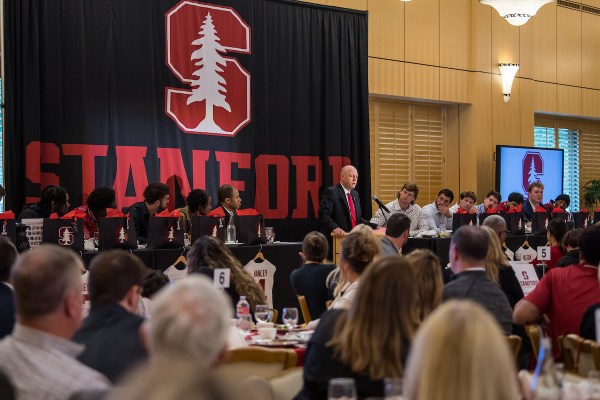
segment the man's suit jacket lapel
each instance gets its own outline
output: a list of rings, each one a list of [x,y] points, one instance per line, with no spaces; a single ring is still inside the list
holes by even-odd
[[[349,208],[347,199],[345,193],[344,189],[341,184],[336,185],[336,186],[338,190],[338,200],[343,211],[343,214],[347,221],[348,226],[351,226],[351,220]]]
[[[351,196],[352,196],[355,209],[357,224],[360,224],[361,212],[361,208],[359,196],[357,191],[353,189],[352,191],[351,189]]]

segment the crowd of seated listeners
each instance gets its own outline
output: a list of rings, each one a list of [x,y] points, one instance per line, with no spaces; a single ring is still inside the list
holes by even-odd
[[[550,218],[546,233],[550,249],[547,271],[533,290],[525,296],[511,264],[505,243],[508,232],[505,218],[489,214],[481,225],[459,227],[450,238],[449,257],[450,280],[444,285],[441,262],[431,250],[417,249],[402,255],[402,247],[411,235],[451,229],[453,213],[491,213],[521,210],[530,222],[536,212],[555,212],[569,208],[570,198],[564,194],[544,205],[542,183],[531,183],[527,198],[512,192],[504,202],[500,193],[490,190],[479,205],[475,193],[463,190],[453,208],[454,194],[448,188],[440,191],[435,201],[421,209],[416,203],[418,187],[408,181],[398,193],[397,199],[388,204],[389,214],[380,209],[370,223],[387,228],[381,239],[368,224],[357,224],[342,237],[339,265],[328,260],[328,236],[314,230],[306,235],[302,244],[302,265],[290,274],[293,291],[306,298],[313,321],[308,327],[315,330],[307,346],[303,361],[302,387],[295,399],[326,399],[329,379],[341,377],[354,378],[359,398],[384,396],[384,378],[404,378],[404,397],[408,400],[437,400],[519,399],[516,370],[533,366],[531,346],[523,324],[540,323],[552,339],[553,356],[560,361],[559,336],[574,333],[596,340],[595,311],[600,308],[600,226],[569,230],[563,218]],[[262,392],[255,383],[234,381],[220,366],[227,357],[234,306],[244,295],[252,308],[266,301],[264,292],[222,241],[208,235],[194,241],[188,255],[187,277],[172,285],[161,271],[148,270],[141,260],[127,251],[115,250],[99,253],[89,265],[90,314],[83,318],[81,275],[86,270],[78,254],[54,245],[42,245],[19,255],[11,241],[0,236],[0,393],[19,399],[218,399],[272,399],[272,393]],[[186,233],[193,215],[218,215],[235,221],[241,202],[239,191],[229,184],[219,188],[217,207],[211,212],[211,195],[202,189],[191,190],[181,211]],[[139,238],[145,241],[149,217],[168,207],[169,188],[161,183],[150,183],[144,192],[144,200],[131,206],[129,212]],[[60,185],[43,188],[38,202],[25,206],[18,219],[58,217],[69,212],[69,195]],[[86,237],[93,237],[108,209],[118,208],[113,188],[95,188],[82,207]],[[217,268],[231,269],[231,286],[224,290],[214,289],[212,282]],[[524,343],[516,360],[512,357],[504,336],[515,334],[521,337]]]

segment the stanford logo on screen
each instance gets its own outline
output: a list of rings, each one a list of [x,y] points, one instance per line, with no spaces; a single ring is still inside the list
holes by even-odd
[[[534,182],[541,182],[541,176],[543,176],[544,167],[543,163],[543,159],[539,152],[530,152],[528,151],[525,155],[523,159],[522,166],[522,186],[525,192],[527,192],[529,185]]]
[[[184,132],[196,134],[207,134],[229,136],[234,136],[251,121],[250,75],[235,58],[226,56],[230,53],[239,53],[250,54],[250,28],[232,8],[186,0],[180,2],[166,14],[166,62],[170,69],[182,84],[188,85],[190,89],[166,88],[166,112]]]

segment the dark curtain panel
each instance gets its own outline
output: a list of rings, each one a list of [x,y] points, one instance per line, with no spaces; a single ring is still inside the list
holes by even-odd
[[[367,49],[367,13],[277,0],[224,0],[207,3],[165,0],[6,0],[5,4],[6,92],[5,128],[7,205],[18,213],[25,202],[35,201],[40,189],[49,184],[62,184],[70,194],[72,206],[81,205],[95,186],[115,187],[120,208],[140,200],[147,182],[162,181],[172,186],[172,207],[181,206],[189,189],[206,188],[215,199],[219,185],[229,182],[240,189],[244,207],[254,207],[264,214],[267,224],[275,227],[278,240],[301,240],[306,232],[317,228],[316,214],[322,189],[338,182],[341,165],[351,162],[359,171],[363,208],[370,214],[370,184]]]

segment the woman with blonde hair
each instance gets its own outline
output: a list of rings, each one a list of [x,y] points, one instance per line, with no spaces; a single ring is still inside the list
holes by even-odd
[[[383,379],[387,377],[401,377],[404,372],[404,367],[409,347],[417,327],[417,321],[414,315],[416,300],[416,291],[414,285],[414,273],[408,262],[399,256],[387,256],[379,259],[366,268],[356,295],[349,310],[332,310],[324,314],[318,327],[310,340],[305,357],[304,366],[304,386],[295,399],[327,399],[327,389],[330,378],[349,377],[355,380],[359,398],[383,395]]]
[[[519,400],[516,370],[508,345],[495,319],[481,306],[468,300],[451,300],[438,307],[421,326],[413,342],[408,360],[404,382],[404,394],[407,399],[414,400]]]
[[[256,305],[261,304],[265,304],[266,298],[262,289],[252,276],[245,272],[241,264],[224,244],[216,238],[206,235],[196,240],[192,246],[187,256],[188,264],[188,274],[197,273],[207,275],[212,281],[214,274],[214,269],[227,268],[231,270],[231,284],[229,288],[225,289],[231,300],[234,307],[239,300],[240,296],[245,296],[253,310]]]
[[[431,250],[423,249],[415,249],[404,257],[411,265],[415,273],[415,284],[417,292],[417,303],[416,308],[419,321],[423,321],[442,301],[443,280],[440,261],[438,257]]]
[[[368,265],[378,256],[381,250],[380,244],[372,229],[365,225],[359,224],[342,240],[341,249],[339,271],[339,280],[333,294],[335,297],[329,309],[349,308],[358,288],[360,276]]]

